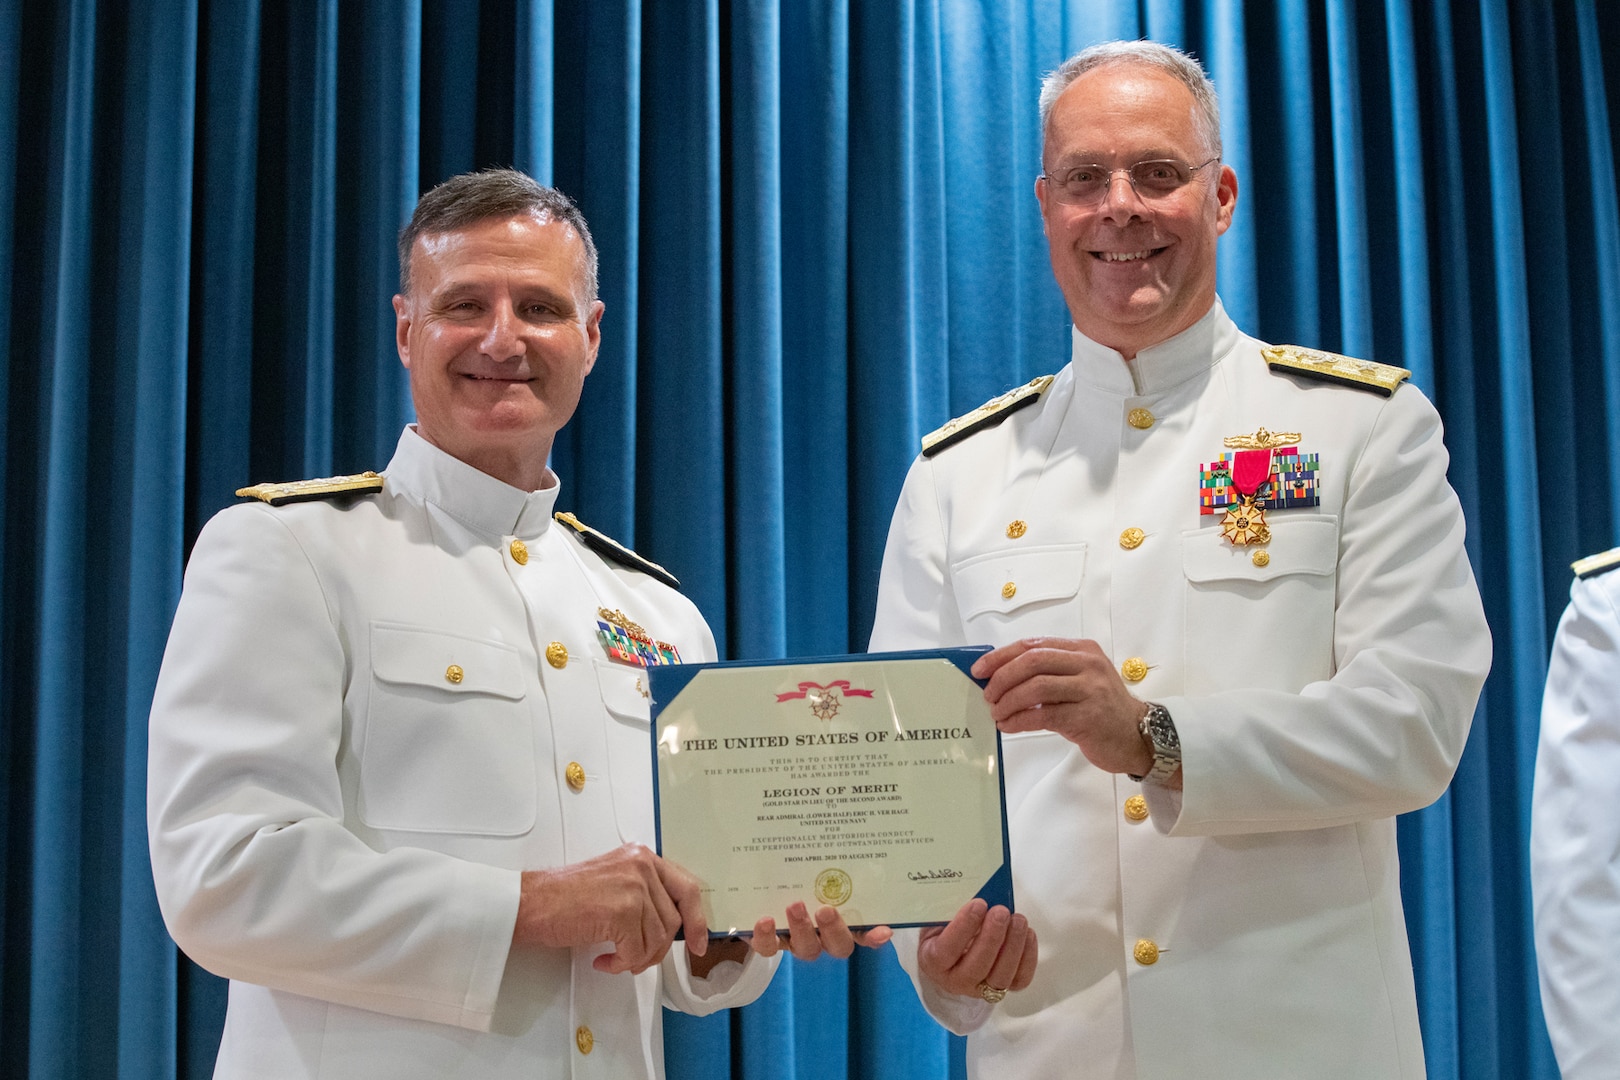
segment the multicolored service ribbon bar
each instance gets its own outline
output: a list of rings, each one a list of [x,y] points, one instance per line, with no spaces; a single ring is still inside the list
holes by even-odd
[[[1242,503],[1245,495],[1252,495],[1255,506],[1268,510],[1307,508],[1319,505],[1318,480],[1319,454],[1301,454],[1295,446],[1272,450],[1241,450],[1224,454],[1218,460],[1200,465],[1200,513],[1205,515],[1221,513]]]
[[[611,659],[641,667],[648,667],[682,663],[675,645],[653,639],[646,630],[619,611],[599,608],[598,635]]]

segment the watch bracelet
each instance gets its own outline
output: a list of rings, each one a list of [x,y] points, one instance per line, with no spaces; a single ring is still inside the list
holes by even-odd
[[[1146,702],[1146,711],[1138,723],[1138,730],[1153,752],[1153,761],[1149,771],[1143,775],[1126,774],[1130,780],[1140,783],[1146,782],[1161,783],[1169,780],[1181,766],[1179,736],[1169,712],[1162,704]],[[1162,753],[1160,740],[1153,737],[1151,726],[1156,719],[1167,732],[1170,740],[1174,741],[1173,754]]]

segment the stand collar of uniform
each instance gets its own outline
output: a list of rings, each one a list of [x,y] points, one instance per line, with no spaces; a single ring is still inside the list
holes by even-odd
[[[561,488],[560,480],[541,490],[526,492],[478,470],[427,441],[409,424],[403,431],[385,474],[388,488],[437,507],[473,530],[495,536],[537,537],[549,525]]]
[[[1202,374],[1236,345],[1241,335],[1217,298],[1207,313],[1191,327],[1168,340],[1141,350],[1133,360],[1125,361],[1119,352],[1095,342],[1076,329],[1072,331],[1072,365],[1077,380],[1098,389],[1126,396],[1147,396],[1163,392]]]

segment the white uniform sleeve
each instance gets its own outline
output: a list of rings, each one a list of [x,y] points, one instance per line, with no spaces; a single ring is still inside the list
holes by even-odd
[[[881,568],[876,616],[869,647],[872,652],[927,648],[941,648],[967,644],[948,579],[945,531],[932,471],[926,458],[915,459],[908,473],[893,516]]]
[[[1442,794],[1454,774],[1491,659],[1490,633],[1464,547],[1464,517],[1446,478],[1447,459],[1438,414],[1420,393],[1402,389],[1383,406],[1349,475],[1340,528],[1333,627],[1333,676],[1293,692],[1244,688],[1207,696],[1160,698],[1176,722],[1183,753],[1183,790],[1179,801],[1157,785],[1145,785],[1155,826],[1174,835],[1225,835],[1327,827],[1389,817],[1426,806]],[[1287,611],[1265,611],[1263,618],[1288,619]]]
[[[377,852],[346,828],[337,759],[343,728],[344,644],[316,571],[288,527],[267,507],[252,505],[227,510],[205,527],[193,553],[156,690],[151,719],[148,796],[150,850],[160,906],[174,940],[198,963],[223,976],[383,1013],[488,1031],[510,944],[520,894],[520,874],[413,847]]]
[[[750,951],[744,962],[722,961],[713,967],[705,979],[692,977],[684,942],[676,941],[663,962],[664,1003],[671,1008],[697,1016],[707,1016],[722,1009],[742,1007],[755,1001],[768,986],[781,960],[781,953],[769,958],[762,957]]]
[[[916,459],[907,475],[892,521],[881,571],[877,616],[869,648],[873,652],[965,645],[959,619],[946,582],[947,573],[945,539],[931,470],[924,458]],[[900,963],[911,978],[924,1008],[946,1029],[959,1036],[977,1029],[988,1019],[992,1008],[981,1000],[952,995],[922,977],[918,967],[919,932],[914,929],[896,930],[892,941]]]
[[[1616,612],[1614,591],[1620,586],[1620,571],[1575,582],[1555,639],[1544,697],[1532,803],[1531,864],[1535,933],[1543,1007],[1556,1056],[1564,1080],[1591,1080],[1613,1076],[1620,1060],[1620,794],[1620,615]]]
[[[911,978],[923,1006],[935,1020],[953,1034],[966,1035],[980,1028],[991,1015],[992,1006],[981,998],[959,996],[946,991],[920,976],[917,957],[921,931],[915,928],[897,929],[892,939],[901,966]]]
[[[707,1016],[722,1009],[742,1007],[755,1001],[768,986],[781,960],[781,953],[767,959],[749,951],[743,964],[727,961],[716,964],[705,978],[695,978],[691,973],[684,942],[676,941],[662,963],[663,1002],[666,1007],[697,1016]],[[696,608],[691,606],[692,631],[702,642],[702,649],[684,658],[687,663],[708,663],[719,659],[711,629]]]

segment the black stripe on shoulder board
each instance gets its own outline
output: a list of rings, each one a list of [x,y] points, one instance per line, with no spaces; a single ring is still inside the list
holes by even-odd
[[[1012,414],[1036,403],[1055,380],[1053,375],[1044,375],[1036,378],[1027,383],[988,401],[971,412],[950,421],[922,438],[922,457],[931,457],[976,433],[998,426]]]
[[[580,521],[572,513],[559,511],[554,514],[555,519],[573,529],[586,546],[609,561],[645,574],[677,591],[681,587],[678,579],[658,564],[641,556],[604,534]]]
[[[1620,546],[1601,553],[1583,558],[1574,562],[1572,568],[1578,578],[1583,579],[1599,576],[1620,566]]]

